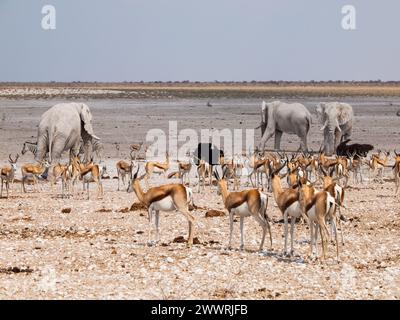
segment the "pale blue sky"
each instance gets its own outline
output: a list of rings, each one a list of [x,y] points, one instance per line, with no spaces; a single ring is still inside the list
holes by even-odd
[[[0,81],[140,81],[197,80],[201,81],[228,80],[400,80],[400,43],[399,39],[400,23],[400,0],[346,0],[133,0],[0,0]],[[44,4],[53,4],[57,11],[57,30],[45,32],[41,27],[41,9]],[[357,31],[346,31],[341,28],[341,7],[346,4],[355,5],[357,12]]]

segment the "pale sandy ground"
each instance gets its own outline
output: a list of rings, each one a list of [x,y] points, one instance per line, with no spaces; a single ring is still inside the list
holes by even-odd
[[[57,299],[61,298],[206,299],[240,298],[249,299],[398,299],[400,295],[400,246],[399,201],[394,196],[390,169],[387,169],[385,183],[377,182],[354,186],[347,191],[345,216],[350,220],[344,224],[345,245],[340,247],[342,260],[338,263],[334,260],[335,246],[329,245],[329,258],[325,264],[307,259],[309,234],[305,226],[299,224],[296,229],[295,258],[285,258],[281,255],[283,248],[283,224],[279,222],[281,216],[271,196],[267,212],[272,218],[273,245],[271,249],[267,241],[263,253],[257,252],[262,230],[250,217],[245,222],[245,251],[239,252],[239,224],[235,222],[234,239],[234,250],[227,250],[229,224],[228,217],[204,218],[205,210],[196,209],[193,213],[197,218],[196,235],[201,243],[189,249],[184,244],[172,242],[175,237],[187,235],[187,222],[178,213],[163,213],[161,219],[161,246],[146,247],[148,224],[145,211],[122,211],[137,201],[135,196],[124,191],[116,192],[117,180],[104,180],[105,194],[103,199],[96,199],[95,186],[91,186],[91,200],[87,201],[84,194],[76,195],[72,200],[62,199],[52,192],[48,184],[42,184],[43,192],[21,194],[19,184],[14,184],[12,196],[8,199],[0,199],[0,298],[38,298]],[[182,127],[204,128],[233,126],[238,128],[255,127],[259,120],[259,100],[213,100],[213,108],[207,108],[204,100],[144,101],[124,100],[86,101],[93,110],[95,132],[103,138],[110,175],[115,176],[114,164],[117,158],[112,142],[122,142],[120,158],[125,157],[128,143],[142,140],[147,130],[156,126],[166,129],[168,119],[177,119]],[[400,118],[396,117],[396,99],[349,99],[355,107],[356,119],[354,140],[373,143],[384,149],[394,149],[397,145]],[[0,158],[4,164],[9,153],[19,152],[24,140],[33,140],[40,114],[57,101],[3,100],[0,104]],[[221,199],[214,190],[207,189],[205,194],[198,194],[193,171],[192,184],[196,206],[223,210]],[[314,122],[311,134],[311,146],[316,149],[321,139],[318,125]],[[284,138],[284,147],[298,147],[296,137]],[[19,165],[32,160],[32,155],[27,154],[19,160]],[[157,185],[166,182],[162,177],[155,177],[150,184]],[[318,99],[302,101],[309,107]],[[71,213],[61,213],[62,208],[72,208]]]

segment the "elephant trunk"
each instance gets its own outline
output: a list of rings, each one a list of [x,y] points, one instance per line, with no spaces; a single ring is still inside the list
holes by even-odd
[[[268,109],[264,106],[263,105],[261,112],[261,122],[259,127],[261,127],[261,132],[262,132],[261,136],[263,136],[265,131],[267,127],[268,121]]]
[[[335,135],[336,131],[341,131],[337,119],[332,119],[334,120],[327,120],[324,125],[323,128],[324,132],[325,148],[325,152],[327,155],[331,155],[336,152],[335,151]]]
[[[334,130],[327,128],[325,130],[325,150],[326,155],[330,156],[331,155],[334,153]]]

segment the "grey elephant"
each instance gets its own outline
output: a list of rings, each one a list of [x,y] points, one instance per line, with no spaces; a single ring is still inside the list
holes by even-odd
[[[290,104],[278,101],[267,103],[263,100],[261,108],[261,115],[262,119],[261,124],[262,137],[259,146],[259,150],[263,151],[268,140],[275,134],[275,144],[274,146],[275,150],[279,150],[281,138],[283,133],[296,134],[301,140],[300,149],[304,151],[308,151],[307,140],[307,136],[312,122],[312,118],[310,113],[305,106],[299,103],[294,103]]]
[[[317,116],[323,125],[320,130],[324,132],[323,150],[326,155],[331,155],[335,152],[338,145],[345,140],[349,139],[351,137],[354,115],[352,106],[346,103],[334,102],[322,102],[316,105],[316,110]]]
[[[92,114],[88,106],[82,103],[61,103],[52,107],[42,115],[38,130],[37,143],[37,151],[35,155],[35,161],[42,162],[47,152],[49,157],[49,163],[54,164],[60,161],[63,151],[68,151],[72,154],[78,155],[82,140],[85,152],[85,158],[90,159],[92,147],[94,141],[101,140],[94,134],[92,124]]]

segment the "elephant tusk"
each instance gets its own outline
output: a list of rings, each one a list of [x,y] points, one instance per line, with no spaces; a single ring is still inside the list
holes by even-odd
[[[338,125],[337,127],[336,127],[339,132],[341,132],[342,131]]]
[[[327,127],[328,123],[328,121],[326,121],[322,127],[321,126],[320,131],[322,131]]]
[[[100,140],[100,138],[93,134],[92,133],[92,138],[96,140]]]

